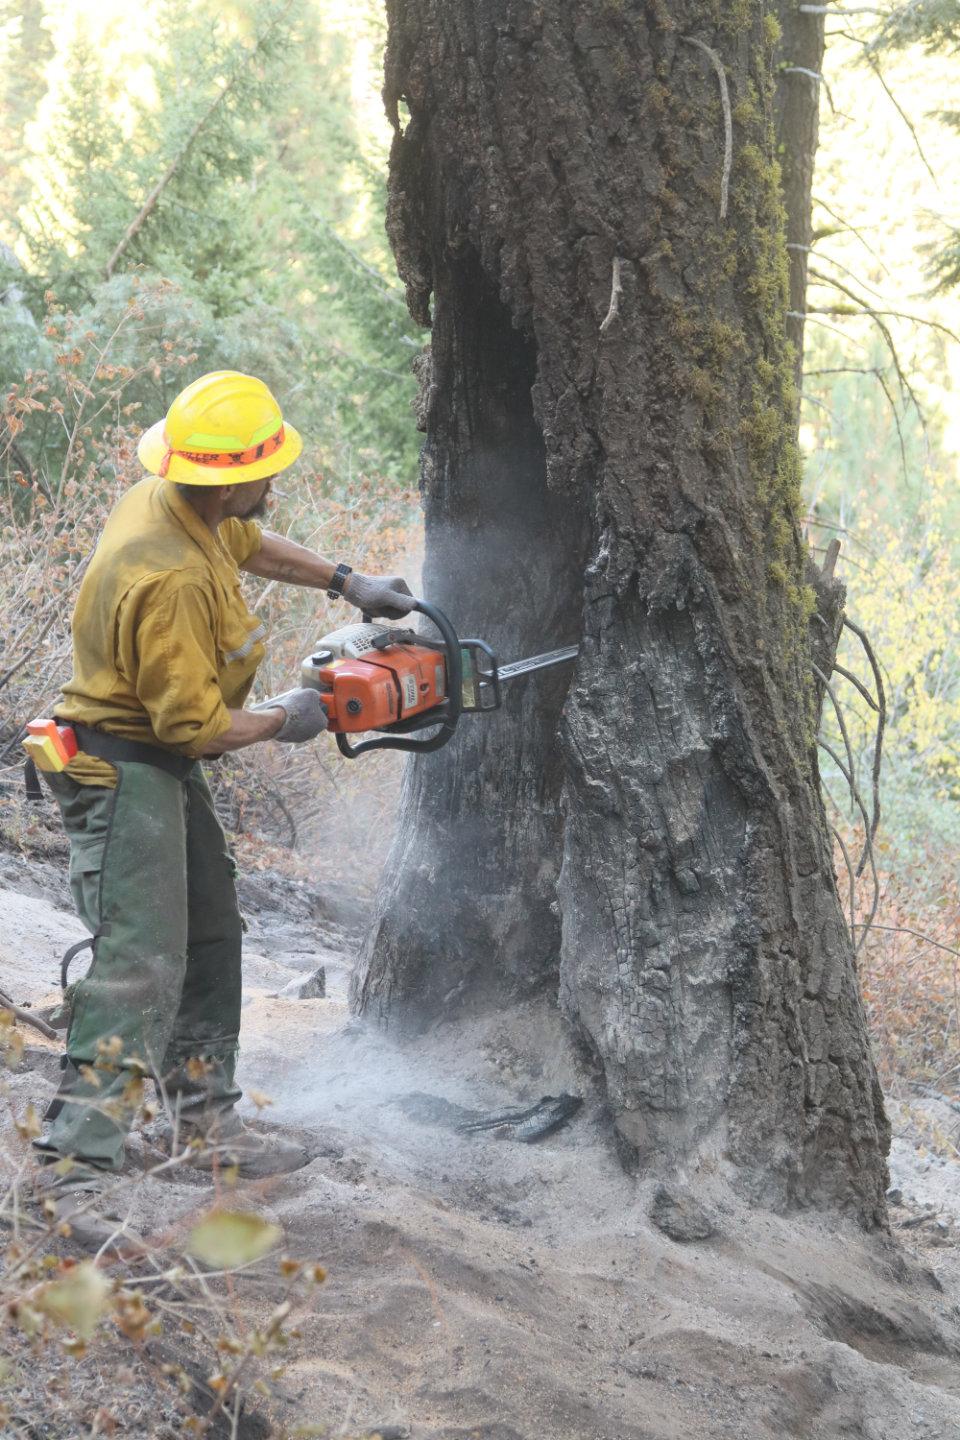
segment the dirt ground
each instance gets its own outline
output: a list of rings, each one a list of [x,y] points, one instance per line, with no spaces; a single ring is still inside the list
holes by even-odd
[[[688,1174],[677,1182],[707,1209],[717,1232],[707,1240],[679,1243],[650,1221],[655,1182],[625,1177],[609,1145],[602,1113],[590,1099],[567,1127],[536,1145],[458,1133],[408,1117],[402,1098],[420,1092],[481,1110],[561,1092],[587,1093],[558,1025],[531,1009],[464,1028],[439,1027],[406,1049],[349,1019],[345,991],[358,940],[348,896],[327,896],[289,878],[260,876],[241,887],[248,919],[241,1080],[272,1098],[269,1120],[303,1137],[313,1158],[304,1170],[257,1188],[252,1199],[284,1227],[288,1253],[321,1260],[329,1274],[263,1427],[237,1434],[356,1434],[377,1430],[411,1440],[822,1440],[952,1440],[960,1435],[960,1169],[950,1155],[960,1120],[949,1099],[915,1095],[893,1103],[892,1236],[872,1238],[816,1213],[786,1218],[742,1208],[718,1171]],[[60,954],[83,931],[69,911],[61,861],[35,862],[0,854],[0,985],[20,1004],[54,998]],[[136,1221],[144,1232],[175,1223],[207,1200],[196,1182],[154,1181],[144,1186]],[[29,1067],[8,1081],[15,1108],[47,1099],[55,1083],[55,1046],[40,1044]],[[326,967],[327,998],[300,1000],[276,993],[320,964]],[[267,1272],[246,1282],[252,1307],[270,1305],[277,1285]]]

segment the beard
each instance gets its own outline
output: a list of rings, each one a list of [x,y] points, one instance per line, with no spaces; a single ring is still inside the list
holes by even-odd
[[[238,519],[263,519],[267,513],[272,481],[272,477],[267,481],[264,491],[257,501],[238,512]]]
[[[244,512],[242,518],[247,519],[261,519],[266,516],[268,508],[268,495],[266,492],[252,507]]]

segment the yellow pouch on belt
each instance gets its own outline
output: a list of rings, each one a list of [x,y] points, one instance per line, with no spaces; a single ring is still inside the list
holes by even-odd
[[[71,759],[79,752],[76,737],[71,725],[58,725],[53,719],[39,718],[26,724],[27,734],[22,743],[24,749],[39,771],[59,772],[65,769]]]

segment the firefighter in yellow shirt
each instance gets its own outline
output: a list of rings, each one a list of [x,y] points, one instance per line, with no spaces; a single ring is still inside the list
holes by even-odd
[[[74,668],[55,718],[74,728],[80,751],[61,772],[48,775],[69,835],[71,885],[78,910],[94,936],[92,965],[74,992],[63,1080],[38,1147],[50,1162],[69,1155],[80,1164],[50,1183],[61,1201],[96,1187],[96,1175],[120,1169],[143,1073],[159,1079],[181,1135],[204,1134],[225,1162],[255,1176],[293,1169],[308,1159],[299,1145],[245,1129],[233,1108],[240,1095],[235,1080],[241,997],[241,928],[232,863],[199,761],[267,740],[298,744],[319,735],[327,723],[317,691],[295,690],[251,708],[243,708],[264,651],[264,627],[242,599],[240,573],[322,589],[373,615],[398,618],[411,610],[412,597],[403,579],[362,575],[259,527],[272,477],[296,461],[302,442],[264,383],[254,378],[226,370],[201,377],[176,397],[165,419],[143,435],[138,454],[149,476],[124,496],[111,513],[84,578],[73,618]]]

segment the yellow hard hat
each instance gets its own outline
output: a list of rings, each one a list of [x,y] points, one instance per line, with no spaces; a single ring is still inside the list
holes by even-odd
[[[261,480],[285,469],[297,459],[303,446],[299,433],[283,420],[281,409],[268,387],[259,379],[234,371],[217,371],[203,376],[191,383],[173,401],[165,418],[146,431],[138,445],[138,458],[149,472],[183,485],[212,486]]]

